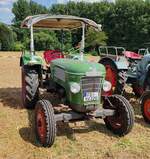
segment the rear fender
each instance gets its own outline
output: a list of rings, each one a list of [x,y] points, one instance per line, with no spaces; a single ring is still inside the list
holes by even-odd
[[[26,53],[23,53],[20,59],[20,66],[26,65],[30,66],[37,65],[43,65],[43,63],[44,63],[42,58],[40,56],[36,55],[32,55],[28,52],[24,52]]]
[[[44,63],[43,60],[40,56],[36,55],[33,55],[33,56],[28,52],[24,52],[20,58],[20,66],[24,68],[25,69],[36,70],[39,75],[39,78],[42,78],[42,73],[43,73],[42,71],[43,69],[42,70],[43,66]]]
[[[117,71],[118,69],[118,68],[115,61],[112,59],[108,57],[103,57],[105,58],[101,58],[99,62],[97,62],[102,64],[106,62],[104,61],[106,61],[112,64],[116,69]]]
[[[99,62],[100,63],[104,61],[110,61],[110,63],[114,63],[113,64],[116,68],[118,70],[127,70],[129,65],[129,64],[125,57],[124,56],[120,56],[118,60],[117,61],[112,58],[108,57],[101,58]]]

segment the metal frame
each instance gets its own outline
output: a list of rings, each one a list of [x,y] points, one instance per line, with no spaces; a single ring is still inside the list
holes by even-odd
[[[82,23],[83,23],[88,26],[92,27],[97,30],[99,31],[103,30],[101,28],[101,24],[98,24],[96,23],[92,20],[86,18],[76,17],[78,16],[64,15],[54,15],[44,14],[40,14],[42,15],[38,15],[30,16],[26,17],[21,24],[21,27],[24,28],[30,28],[32,24],[33,27],[34,25],[34,28],[47,28],[57,30],[62,30],[60,29],[66,30],[70,30],[80,28],[82,27]],[[65,21],[67,20],[72,24],[67,25],[66,23],[66,25],[62,25],[58,27],[58,23],[59,24],[64,21]],[[43,20],[48,20],[49,24],[49,25],[47,24],[43,27],[43,22],[44,24]],[[53,22],[54,22],[55,19],[55,25],[54,27],[54,23],[51,22]],[[50,22],[51,23],[53,24],[51,24],[50,26]],[[62,24],[64,24],[63,22]]]
[[[82,21],[82,39],[80,51],[80,58],[83,62],[83,58],[84,54],[83,56],[85,45],[85,25]]]
[[[138,50],[138,54],[141,55],[140,52],[140,51],[144,51],[144,54],[143,55],[149,54],[149,49],[147,48],[142,48]]]
[[[34,54],[34,43],[33,30],[33,26],[31,24],[30,31],[30,39],[31,37],[30,46],[31,55],[33,56]]]
[[[28,16],[30,17],[25,18],[21,25],[22,28],[30,28],[30,36],[31,40],[30,41],[31,59],[34,60],[35,51],[34,48],[34,43],[33,28],[38,28],[42,28],[42,24],[44,27],[45,28],[53,30],[70,30],[80,28],[82,28],[82,38],[80,50],[80,60],[83,60],[83,56],[85,45],[85,27],[88,26],[92,27],[96,30],[99,31],[101,31],[101,25],[99,24],[97,24],[93,21],[89,19],[77,17],[76,16],[64,15],[53,15],[53,16],[48,14],[44,14],[42,15]],[[50,23],[45,25],[48,25],[46,26],[45,26],[44,20],[46,20]],[[65,24],[65,23],[66,20],[70,22],[71,23]],[[55,19],[55,26],[52,25],[54,21]],[[58,28],[57,25],[57,24],[59,24]],[[62,24],[62,29],[61,27]],[[64,21],[64,25],[63,23]],[[40,26],[41,24],[41,27]]]
[[[121,50],[122,48],[123,51],[121,52],[125,52],[126,51],[125,48],[121,47],[109,46],[100,46],[99,49],[99,53],[102,55],[107,55],[108,56],[113,54],[109,54],[109,49],[115,49],[116,56],[119,56],[118,53],[119,48]],[[101,49],[105,49],[106,50],[106,54],[103,54],[101,51]],[[124,57],[124,54],[123,55]],[[115,56],[115,55],[114,54],[114,56]]]
[[[77,120],[83,120],[93,118],[105,118],[107,116],[113,116],[115,114],[115,110],[110,109],[106,109],[100,108],[102,109],[98,109],[92,113],[87,114],[83,113],[79,113],[71,110],[67,112],[55,114],[55,119],[56,121],[60,121],[67,122]]]

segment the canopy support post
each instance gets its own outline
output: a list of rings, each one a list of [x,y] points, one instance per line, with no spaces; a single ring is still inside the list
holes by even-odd
[[[30,45],[31,55],[31,59],[34,55],[34,44],[33,31],[33,25],[31,25],[30,30],[30,39],[31,37]]]
[[[64,49],[63,47],[64,43],[64,32],[62,28],[61,33],[61,50],[63,53]]]
[[[85,23],[82,23],[82,39],[81,44],[80,53],[81,61],[83,61],[83,58],[84,54],[83,56],[85,45]]]

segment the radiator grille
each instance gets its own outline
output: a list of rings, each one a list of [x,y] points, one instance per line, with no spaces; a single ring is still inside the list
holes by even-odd
[[[81,79],[81,85],[82,91],[91,92],[100,92],[100,88],[102,83],[102,78],[98,77],[85,77]]]

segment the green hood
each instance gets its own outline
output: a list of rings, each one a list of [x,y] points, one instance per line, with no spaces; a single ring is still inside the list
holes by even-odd
[[[101,76],[105,76],[106,70],[105,72],[105,67],[101,64],[92,62],[84,61],[77,60],[67,59],[55,59],[57,60],[53,60],[52,63],[52,67],[57,66],[61,67],[62,68],[67,72],[75,74],[84,74],[88,72],[95,72],[93,71],[99,72]]]

